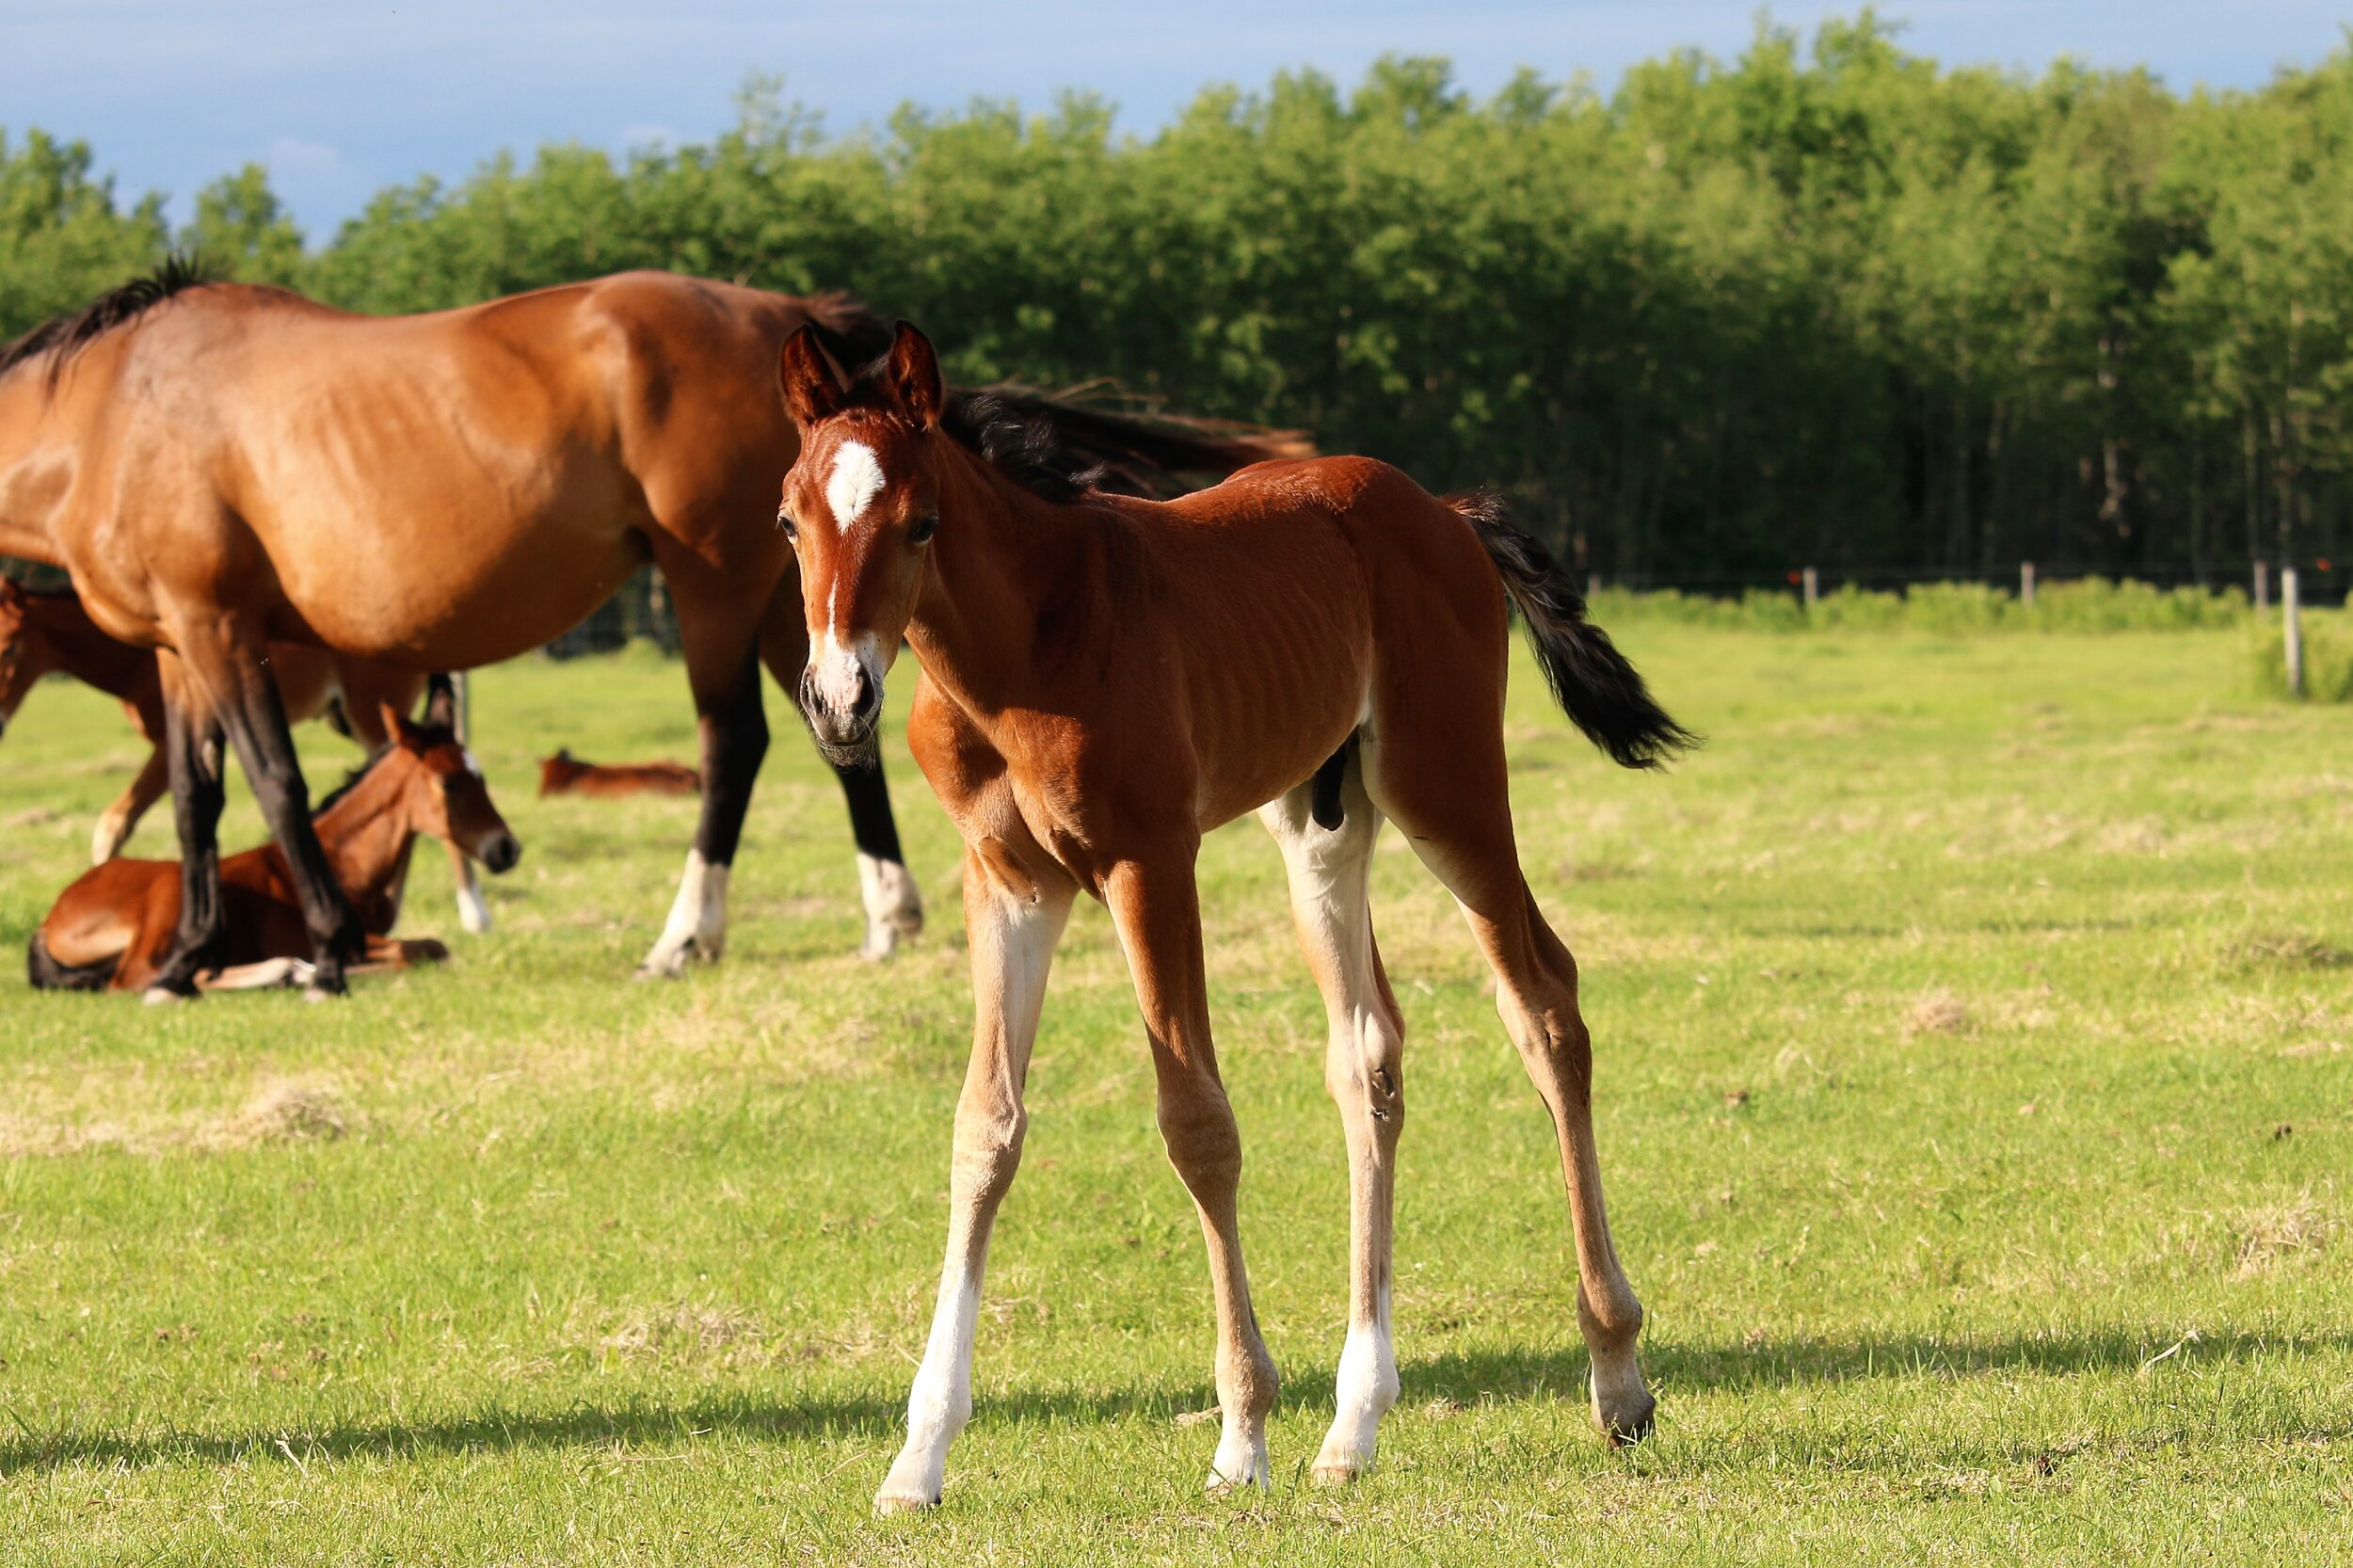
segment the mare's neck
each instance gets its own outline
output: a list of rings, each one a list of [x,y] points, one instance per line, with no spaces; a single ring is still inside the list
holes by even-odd
[[[0,375],[0,552],[54,565],[65,565],[53,522],[72,483],[75,455],[45,420],[50,405],[43,357],[38,357]]]
[[[939,529],[926,563],[905,635],[932,683],[984,727],[992,716],[1012,710],[1051,708],[1049,682],[1074,648],[1087,646],[1107,608],[1103,592],[1109,521],[1091,506],[1043,501],[943,439]]]

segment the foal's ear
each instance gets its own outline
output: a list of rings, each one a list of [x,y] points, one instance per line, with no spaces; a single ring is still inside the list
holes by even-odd
[[[796,425],[805,428],[839,412],[843,390],[831,358],[826,353],[812,324],[805,324],[785,340],[779,355],[779,383],[785,408]]]
[[[428,677],[426,701],[423,717],[425,726],[455,731],[457,720],[456,689],[453,679],[445,673],[437,673]]]
[[[887,365],[887,383],[899,410],[919,431],[928,431],[938,424],[945,403],[943,384],[935,351],[928,338],[911,324],[901,320],[897,325]]]
[[[415,727],[390,702],[379,702],[379,709],[385,735],[389,744],[397,745],[412,742],[418,732]]]

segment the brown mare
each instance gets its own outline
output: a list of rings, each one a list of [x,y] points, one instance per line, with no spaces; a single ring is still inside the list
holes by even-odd
[[[697,792],[701,784],[697,774],[684,765],[669,760],[634,764],[598,764],[576,759],[565,748],[540,761],[539,797],[572,793],[600,798],[648,793],[680,796]]]
[[[392,740],[322,807],[314,826],[337,885],[358,913],[366,935],[360,960],[370,967],[400,967],[447,956],[438,941],[392,939],[388,934],[398,918],[411,850],[418,833],[436,837],[499,873],[512,869],[521,851],[490,800],[482,775],[449,726],[450,705],[437,694],[424,727],[413,726],[387,703],[376,714]],[[181,883],[172,862],[116,858],[88,872],[62,893],[30,941],[27,976],[36,988],[132,991],[149,987],[178,932]],[[226,928],[216,964],[197,977],[204,988],[239,988],[298,974],[309,945],[304,915],[286,858],[276,845],[267,845],[226,858],[221,865]]]
[[[168,789],[163,695],[156,653],[119,642],[99,629],[72,592],[32,593],[12,580],[0,579],[0,731],[12,720],[31,688],[48,673],[63,672],[120,699],[132,722],[152,749],[131,785],[101,816],[92,835],[92,864],[101,864],[120,854],[146,811]],[[380,716],[383,708],[411,712],[428,680],[418,672],[377,665],[297,644],[272,643],[266,660],[290,725],[327,715],[372,756],[391,742]],[[471,861],[455,844],[449,845],[462,927],[472,934],[488,932],[492,920]]]
[[[181,931],[157,986],[185,996],[218,938],[219,737],[232,742],[294,873],[313,942],[318,989],[334,991],[362,933],[321,856],[281,707],[263,664],[270,641],[297,641],[417,670],[464,670],[536,648],[579,621],[648,559],[662,570],[674,603],[701,734],[701,821],[669,919],[639,973],[672,974],[722,950],[728,872],[767,737],[758,669],[797,681],[807,658],[792,552],[770,520],[795,443],[772,380],[780,343],[804,325],[844,364],[881,353],[888,332],[845,296],[801,299],[661,273],[632,273],[430,314],[381,319],[335,311],[278,289],[211,282],[175,263],[0,349],[0,552],[66,566],[95,621],[114,637],[160,650],[169,761],[185,882]],[[865,952],[880,957],[921,920],[878,769],[869,761],[838,769],[850,807],[868,920]],[[1066,409],[1070,433],[1134,467],[1227,472],[1266,447]]]
[[[1078,892],[1107,903],[1128,960],[1157,1072],[1160,1128],[1207,1239],[1218,1325],[1216,1381],[1225,1423],[1210,1484],[1263,1482],[1274,1371],[1254,1320],[1237,1224],[1241,1144],[1212,1049],[1193,864],[1203,832],[1256,808],[1284,852],[1301,941],[1329,1011],[1326,1083],[1340,1106],[1351,1171],[1350,1308],[1335,1421],[1315,1465],[1319,1478],[1353,1478],[1372,1460],[1377,1422],[1399,1391],[1389,1326],[1393,1178],[1403,1106],[1401,1018],[1373,940],[1366,890],[1376,835],[1388,817],[1458,901],[1497,979],[1498,1012],[1556,1126],[1575,1233],[1580,1324],[1592,1353],[1592,1409],[1612,1440],[1644,1434],[1654,1412],[1635,1352],[1641,1312],[1609,1239],[1590,1115],[1591,1056],[1573,959],[1540,913],[1516,856],[1501,729],[1510,601],[1524,616],[1553,690],[1574,722],[1624,765],[1650,766],[1689,743],[1530,540],[1486,497],[1433,498],[1395,469],[1362,458],[1267,462],[1172,504],[1096,493],[1006,411],[946,403],[931,344],[903,324],[886,360],[845,389],[808,331],[788,339],[780,361],[785,403],[800,435],[778,520],[796,541],[811,652],[802,701],[820,742],[849,757],[872,748],[883,677],[904,639],[922,665],[908,732],[915,757],[965,839],[964,897],[976,999],[975,1043],[955,1122],[949,1241],[940,1301],[909,1405],[908,1437],[875,1502],[884,1511],[936,1503],[948,1448],[969,1414],[972,1338],[990,1224],[1016,1172],[1025,1131],[1023,1087],[1053,951]]]

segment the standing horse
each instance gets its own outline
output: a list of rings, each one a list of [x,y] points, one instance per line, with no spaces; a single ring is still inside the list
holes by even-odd
[[[781,342],[805,325],[841,363],[859,363],[887,345],[879,321],[843,296],[801,299],[660,273],[632,273],[440,312],[382,319],[334,311],[279,289],[212,282],[175,263],[0,349],[0,551],[66,566],[93,618],[112,635],[160,651],[169,761],[185,878],[180,936],[156,984],[184,996],[221,932],[216,829],[221,800],[218,739],[226,731],[291,866],[315,949],[317,988],[333,992],[361,934],[321,856],[282,710],[263,664],[269,640],[293,640],[416,669],[468,669],[531,650],[574,625],[649,559],[671,589],[701,734],[701,819],[669,919],[639,973],[666,975],[722,951],[729,870],[766,739],[759,665],[795,680],[807,660],[790,550],[767,520],[795,444],[771,379]],[[880,773],[872,761],[837,769],[851,807],[872,957],[920,923]],[[1180,438],[1096,415],[1089,429],[1144,461],[1224,472],[1264,453],[1250,442]]]
[[[156,653],[121,643],[100,630],[72,592],[32,593],[11,579],[0,579],[0,731],[12,720],[31,688],[45,675],[62,671],[119,699],[152,750],[127,790],[102,814],[92,834],[91,863],[100,865],[119,855],[146,811],[168,788],[163,695]],[[392,742],[380,715],[387,709],[404,714],[412,712],[428,678],[417,672],[376,665],[296,644],[272,643],[266,661],[290,725],[327,715],[372,756]],[[471,860],[454,844],[448,845],[462,926],[471,933],[488,933],[492,919]]]
[[[494,872],[509,871],[520,857],[520,846],[494,807],[474,760],[450,728],[450,705],[437,698],[424,726],[412,726],[387,703],[376,714],[392,740],[321,807],[316,831],[340,887],[359,913],[366,935],[362,961],[371,967],[403,967],[447,956],[438,941],[393,939],[413,841],[420,833],[440,838],[453,853],[477,857]],[[179,877],[169,862],[114,858],[88,872],[60,895],[27,946],[28,978],[36,988],[128,991],[146,988],[171,943],[178,922]],[[227,927],[220,952],[222,967],[199,977],[208,989],[273,983],[296,971],[307,944],[304,920],[283,854],[266,845],[229,857],[222,865]]]
[[[1403,1107],[1401,1018],[1372,938],[1367,889],[1375,839],[1386,817],[1456,898],[1497,977],[1499,1015],[1555,1123],[1572,1214],[1593,1415],[1613,1441],[1646,1433],[1655,1409],[1635,1352],[1642,1311],[1613,1252],[1590,1119],[1591,1057],[1572,957],[1543,918],[1519,865],[1508,799],[1502,713],[1510,600],[1525,618],[1552,689],[1573,721],[1623,765],[1652,766],[1689,743],[1530,539],[1488,497],[1434,498],[1385,464],[1349,458],[1265,463],[1170,504],[1102,496],[1004,410],[950,405],[928,341],[903,324],[886,361],[844,389],[808,331],[787,340],[780,361],[784,401],[800,436],[778,521],[796,543],[811,653],[801,694],[813,732],[838,757],[872,751],[884,676],[904,639],[923,667],[907,734],[916,758],[965,840],[964,898],[977,1009],[974,1048],[955,1119],[948,1250],[939,1304],[910,1400],[907,1440],[875,1500],[880,1511],[937,1502],[948,1448],[969,1415],[971,1351],[986,1244],[1025,1137],[1023,1088],[1052,952],[1079,891],[1107,903],[1128,958],[1157,1074],[1160,1128],[1206,1234],[1218,1325],[1216,1380],[1224,1421],[1211,1485],[1266,1481],[1264,1424],[1277,1383],[1251,1307],[1236,1215],[1241,1146],[1211,1048],[1194,866],[1201,834],[1255,808],[1283,850],[1298,933],[1330,1014],[1325,1081],[1340,1107],[1351,1172],[1350,1313],[1334,1422],[1314,1467],[1320,1479],[1353,1478],[1373,1459],[1377,1423],[1399,1391],[1390,1332],[1392,1180]]]

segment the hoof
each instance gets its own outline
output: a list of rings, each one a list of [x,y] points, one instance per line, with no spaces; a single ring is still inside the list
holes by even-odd
[[[938,1506],[938,1496],[927,1497],[918,1494],[886,1489],[873,1499],[872,1510],[875,1518],[886,1518],[924,1512]]]
[[[1640,1444],[1651,1438],[1655,1432],[1656,1400],[1646,1398],[1639,1409],[1627,1411],[1613,1418],[1600,1418],[1599,1423],[1609,1447],[1613,1448]]]
[[[1311,1470],[1311,1480],[1319,1487],[1336,1489],[1353,1486],[1370,1467],[1353,1460],[1331,1462],[1320,1460]]]
[[[150,986],[143,994],[143,1004],[153,1007],[197,1000],[196,993],[183,991],[169,986],[158,984]]]

